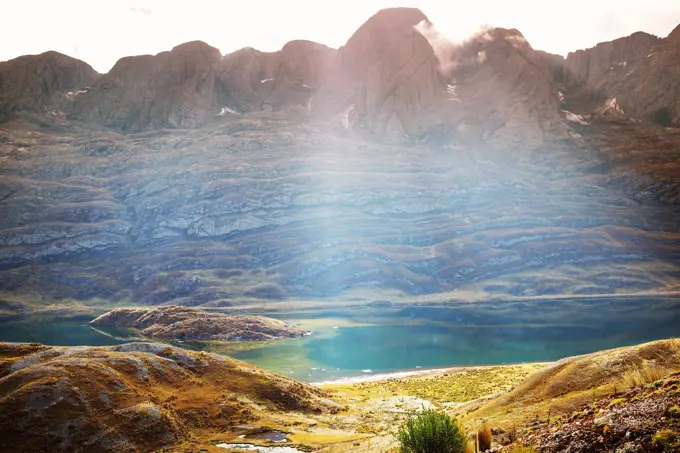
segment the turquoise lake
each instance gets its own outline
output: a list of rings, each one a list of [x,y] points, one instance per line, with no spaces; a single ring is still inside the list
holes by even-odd
[[[313,382],[423,368],[551,361],[580,354],[680,335],[680,298],[638,301],[573,301],[536,305],[518,304],[500,307],[480,304],[450,308],[412,308],[393,310],[388,313],[365,311],[275,315],[291,323],[313,331],[312,335],[301,338],[262,343],[174,342],[176,346],[230,355],[278,373]],[[135,341],[126,331],[98,331],[89,327],[86,321],[33,317],[28,319],[0,322],[0,341],[37,342],[53,345],[89,345],[100,346]]]

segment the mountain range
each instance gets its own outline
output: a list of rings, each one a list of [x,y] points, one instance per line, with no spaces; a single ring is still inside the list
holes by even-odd
[[[680,288],[680,26],[664,39],[641,32],[561,57],[533,49],[518,29],[487,28],[462,43],[447,43],[421,10],[407,8],[382,9],[366,21],[339,50],[308,41],[292,41],[275,53],[246,48],[227,55],[201,41],[185,43],[163,53],[121,58],[107,74],[99,74],[86,63],[52,51],[0,63],[0,295],[0,310],[22,311],[32,304],[117,302],[122,303],[246,306],[261,302],[337,298],[359,305],[378,299],[430,302],[673,293]]]

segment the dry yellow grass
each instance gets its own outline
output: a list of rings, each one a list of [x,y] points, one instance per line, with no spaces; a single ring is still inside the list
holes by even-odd
[[[639,383],[651,382],[680,368],[680,341],[673,339],[657,341],[636,346],[615,349],[562,360],[530,376],[510,392],[482,405],[464,407],[460,409],[467,423],[478,423],[483,420],[488,421],[495,426],[502,428],[521,426],[526,420],[564,414],[575,410],[594,399],[606,396],[622,388],[624,382]]]
[[[660,379],[666,375],[669,370],[646,362],[645,363],[632,366],[625,371],[621,379],[622,386],[628,388],[652,383]]]
[[[491,428],[488,424],[484,423],[479,428],[477,431],[477,436],[478,444],[480,451],[484,451],[491,448],[491,445],[493,440],[493,436]]]

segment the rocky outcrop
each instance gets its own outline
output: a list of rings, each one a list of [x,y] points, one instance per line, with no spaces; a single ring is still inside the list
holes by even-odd
[[[28,55],[0,63],[0,120],[5,119],[12,113],[24,111],[36,112],[53,116],[63,116],[68,111],[73,100],[84,93],[98,78],[99,74],[87,64],[81,61],[53,51],[49,51],[38,55]]]
[[[680,376],[677,374],[659,379],[652,383],[639,385],[583,405],[576,411],[567,415],[556,424],[537,423],[532,428],[531,437],[524,435],[517,440],[520,445],[530,443],[542,452],[555,453],[566,451],[577,453],[606,452],[628,453],[654,451],[665,452],[675,452],[680,450],[680,393],[677,389],[680,385]]]
[[[156,308],[117,308],[102,315],[91,321],[91,325],[136,329],[144,336],[148,337],[175,340],[262,341],[285,337],[292,338],[302,336],[305,332],[289,327],[282,321],[260,316],[248,316],[226,315],[222,313],[206,311],[194,308],[175,306],[163,306]]]
[[[235,426],[257,420],[261,423],[277,425],[279,417],[298,419],[303,426],[307,423],[298,413],[323,413],[337,410],[337,406],[322,390],[257,368],[251,365],[220,355],[191,352],[163,344],[137,343],[106,347],[51,347],[34,344],[16,344],[0,343],[0,448],[7,452],[65,452],[80,451],[85,448],[100,452],[151,451],[166,449],[190,441],[207,447],[213,438],[233,431]]]
[[[446,90],[439,77],[438,68],[439,63],[432,48],[425,37],[414,27],[427,19],[420,10],[408,8],[394,8],[380,11],[359,28],[343,47],[339,49],[331,68],[326,82],[313,100],[311,111],[326,118],[334,118],[346,128],[368,137],[391,141],[403,141],[404,137],[423,132],[443,122],[442,109],[446,101]]]

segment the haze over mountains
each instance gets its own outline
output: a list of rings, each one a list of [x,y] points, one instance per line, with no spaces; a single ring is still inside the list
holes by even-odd
[[[30,300],[45,303],[74,300],[240,306],[260,301],[338,297],[360,304],[376,299],[438,301],[673,292],[679,290],[680,226],[680,27],[663,39],[642,32],[570,54],[566,59],[534,50],[518,30],[487,29],[460,45],[443,42],[428,19],[417,9],[399,8],[377,12],[338,51],[309,41],[293,41],[274,54],[246,48],[225,56],[204,42],[188,42],[161,54],[121,58],[108,74],[98,74],[85,63],[53,52],[0,63],[0,209],[0,258],[4,309],[21,311]]]

